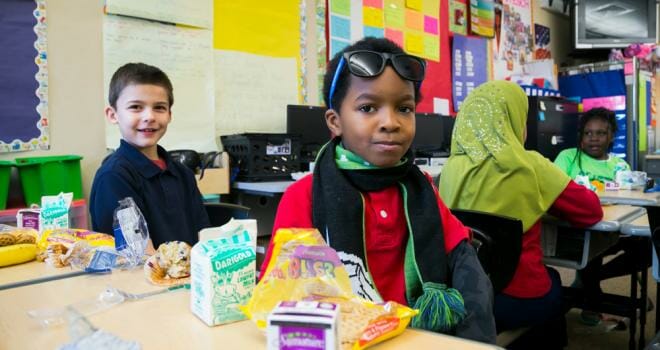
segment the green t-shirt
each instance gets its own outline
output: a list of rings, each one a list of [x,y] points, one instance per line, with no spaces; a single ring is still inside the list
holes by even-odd
[[[577,148],[570,148],[562,151],[553,162],[574,180],[579,175],[588,176],[590,181],[597,180],[602,182],[615,180],[616,172],[622,170],[630,170],[629,165],[622,159],[610,154],[606,160],[601,160],[595,159],[584,152],[580,152],[580,158],[576,158]]]

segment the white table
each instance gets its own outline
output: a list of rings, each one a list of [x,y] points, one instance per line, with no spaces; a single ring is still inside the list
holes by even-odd
[[[554,219],[543,218],[542,245],[544,249],[544,261],[546,264],[574,269],[581,269],[585,267],[590,259],[601,253],[618,241],[619,232],[623,224],[624,224],[646,214],[643,208],[627,205],[608,205],[603,207],[604,216],[602,220],[591,227],[584,229],[584,236],[582,243],[581,256],[568,258],[566,257],[556,256],[557,241],[562,239],[561,235],[557,233],[557,226],[568,226],[568,224]]]
[[[660,192],[645,193],[640,190],[618,190],[616,191],[601,191],[597,193],[600,199],[601,203],[606,204],[606,203],[613,204],[623,204],[639,206],[656,206],[660,205]]]
[[[245,321],[213,327],[209,327],[190,312],[190,292],[183,290],[151,297],[141,300],[124,303],[87,318],[96,327],[127,340],[139,341],[143,349],[266,349],[265,335],[250,321]],[[108,285],[133,293],[150,291],[162,288],[148,285],[141,269],[130,272],[116,272],[110,275],[98,276],[84,276],[0,291],[0,309],[2,313],[0,320],[0,349],[52,349],[70,341],[66,326],[43,329],[29,318],[25,311],[47,307],[58,307],[95,297]],[[409,329],[399,336],[374,347],[373,349],[498,349],[494,346],[429,332]]]

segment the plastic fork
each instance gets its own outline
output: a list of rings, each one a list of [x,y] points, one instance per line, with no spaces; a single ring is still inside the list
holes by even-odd
[[[136,294],[131,293],[127,292],[108,286],[108,289],[111,289],[125,298],[125,300],[134,301],[142,299],[148,297],[156,295],[162,294],[173,291],[186,289],[190,290],[190,283],[183,284],[174,286],[159,290],[148,292]]]

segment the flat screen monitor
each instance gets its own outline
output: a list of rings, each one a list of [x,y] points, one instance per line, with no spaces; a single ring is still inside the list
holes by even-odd
[[[572,21],[574,48],[579,49],[608,48],[625,47],[633,43],[656,43],[658,39],[657,34],[657,15],[658,3],[654,0],[575,0],[572,8],[571,23]]]
[[[447,116],[443,116],[439,114],[423,113],[416,113],[416,133],[413,141],[412,146],[418,156],[426,156],[431,157],[448,156],[451,142],[451,135],[453,128],[454,118]]]
[[[301,153],[301,158],[302,162],[310,162],[314,161],[319,150],[326,142],[330,140],[330,133],[325,120],[325,113],[328,108],[317,106],[295,105],[287,105],[287,133],[300,135],[302,144]]]

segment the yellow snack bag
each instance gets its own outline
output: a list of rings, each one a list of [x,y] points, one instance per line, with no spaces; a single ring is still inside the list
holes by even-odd
[[[353,293],[349,276],[335,250],[326,245],[320,233],[315,229],[292,229],[279,229],[276,234],[271,258],[262,279],[254,289],[251,299],[240,309],[262,329],[266,329],[268,316],[280,301],[293,301],[310,300],[325,301],[340,305],[340,313],[339,342],[343,349],[359,350],[395,336],[403,332],[417,311],[393,302],[378,304],[360,298]]]

